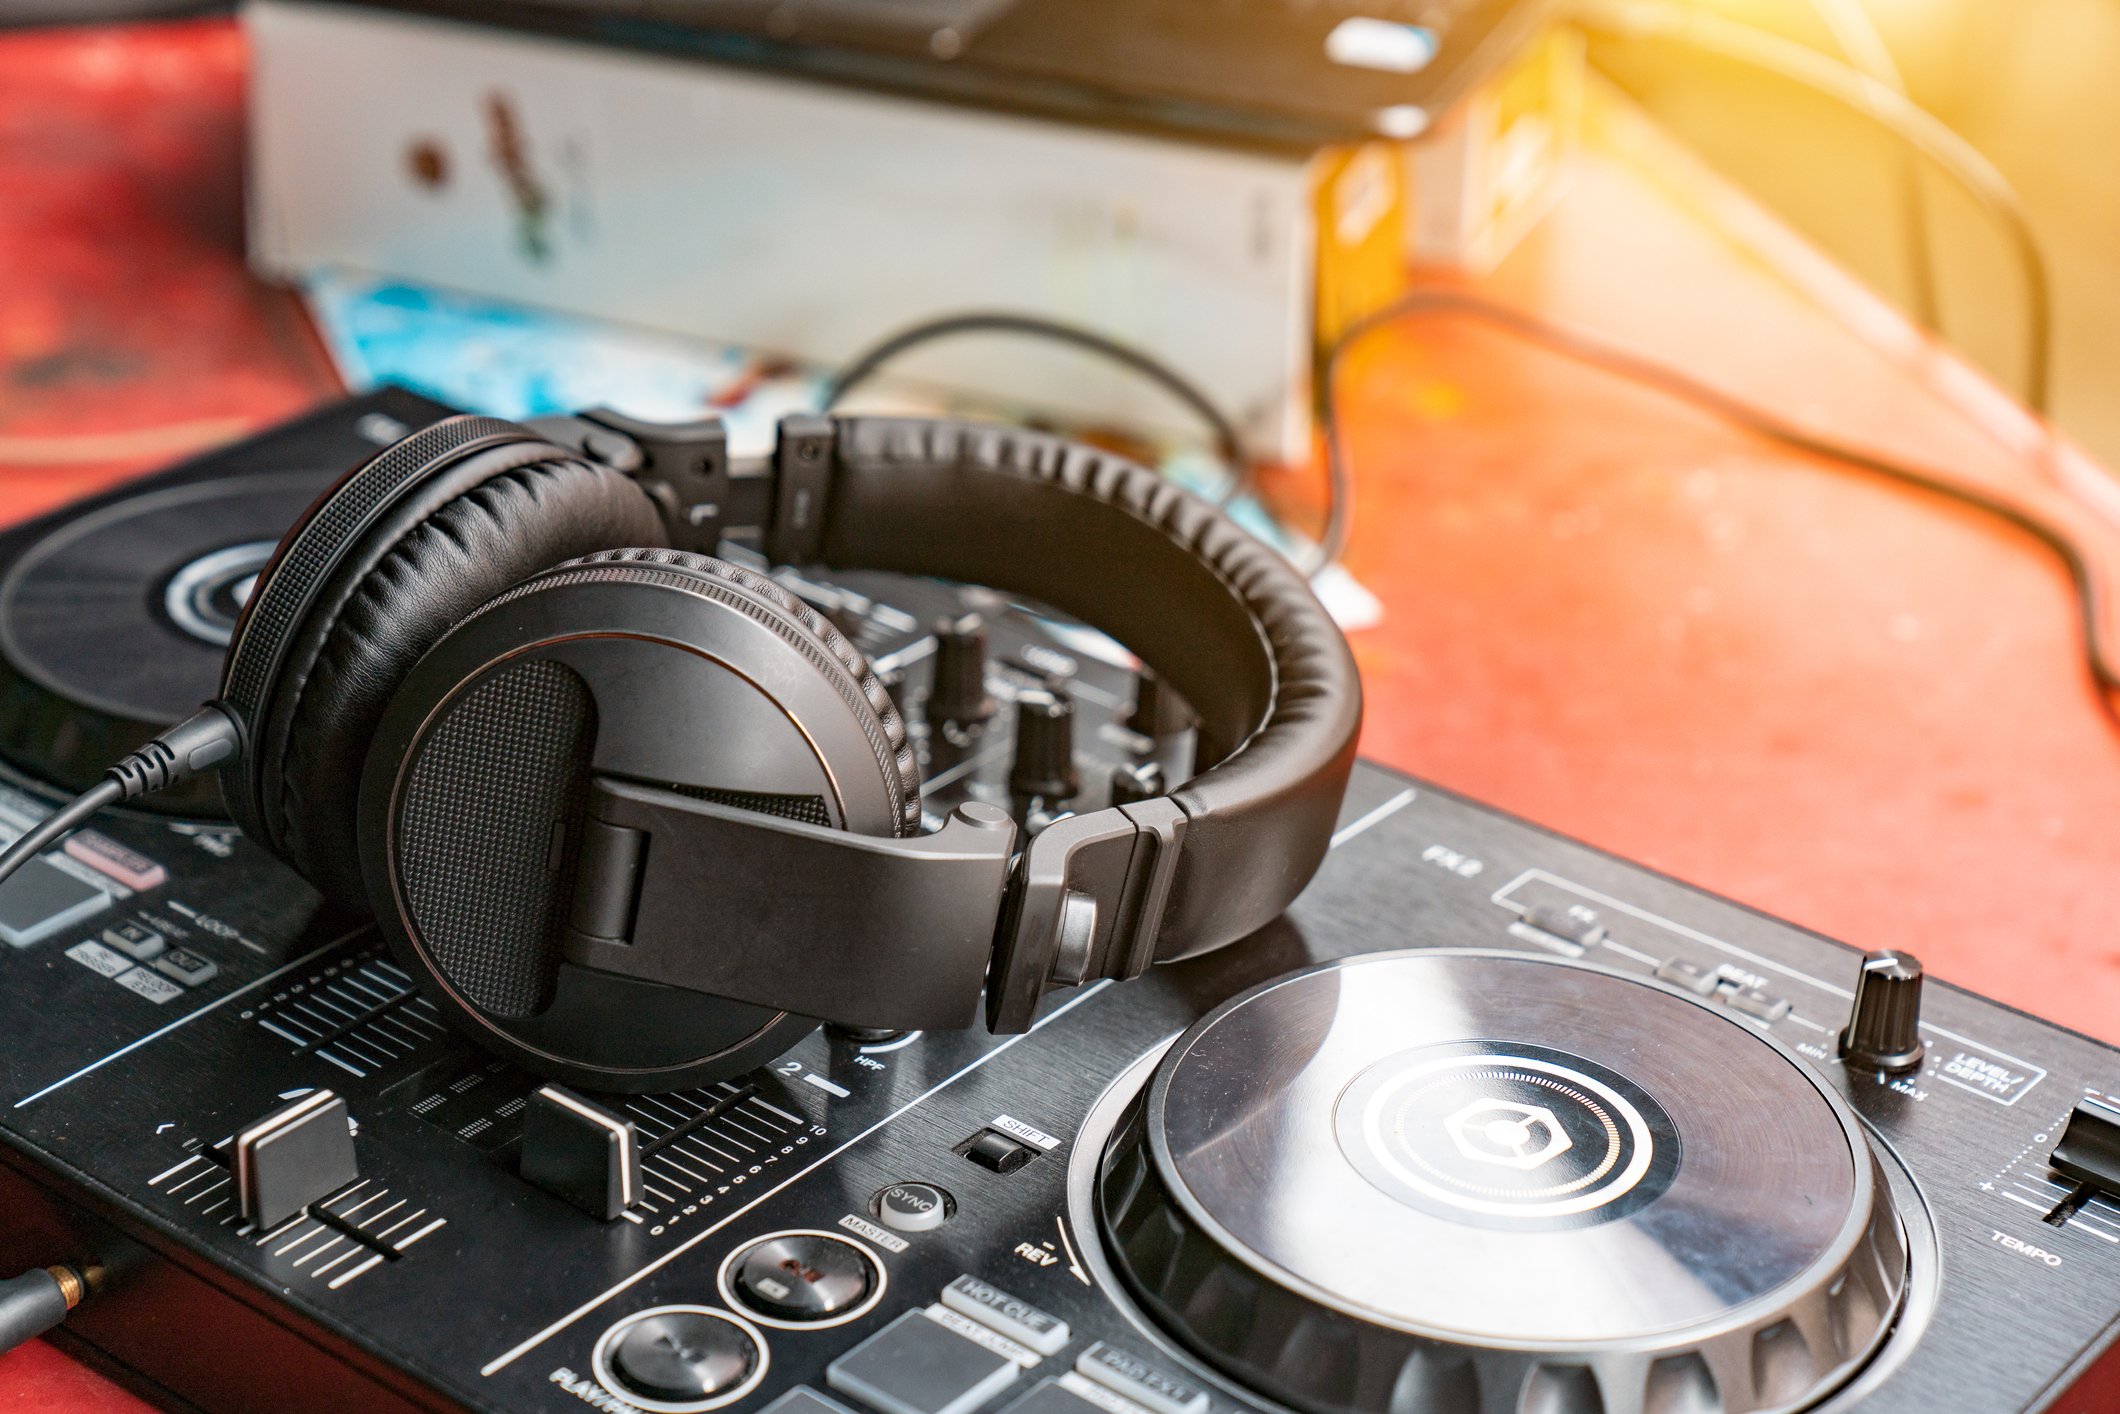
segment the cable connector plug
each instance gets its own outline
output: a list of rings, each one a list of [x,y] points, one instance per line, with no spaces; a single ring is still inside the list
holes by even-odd
[[[128,801],[176,785],[231,761],[240,749],[241,735],[234,718],[218,703],[209,702],[191,716],[169,728],[107,769],[104,775],[121,789],[120,800]]]
[[[209,703],[106,770],[104,780],[44,819],[0,852],[0,882],[4,882],[38,854],[68,836],[105,806],[132,800],[228,764],[241,751],[242,736],[235,718],[219,703]]]
[[[32,1270],[0,1283],[0,1354],[12,1349],[57,1326],[88,1294],[89,1282],[75,1267],[63,1264]]]

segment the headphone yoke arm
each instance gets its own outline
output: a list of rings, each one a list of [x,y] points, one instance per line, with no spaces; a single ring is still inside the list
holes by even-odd
[[[877,837],[782,819],[599,773],[591,782],[572,907],[562,934],[562,955],[574,965],[851,1025],[907,1030],[966,1027],[976,1020],[1016,841],[1015,824],[1003,810],[973,802],[958,806],[939,831],[907,839]]]

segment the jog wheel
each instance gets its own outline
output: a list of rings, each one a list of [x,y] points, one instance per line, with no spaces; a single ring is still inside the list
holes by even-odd
[[[1153,1320],[1239,1382],[1298,1408],[1401,1414],[1464,1410],[1756,1414],[1805,1408],[1848,1381],[1889,1332],[1908,1285],[1908,1247],[1878,1164],[1852,1112],[1792,1052],[1678,991],[1579,964],[1512,954],[1435,951],[1358,957],[1279,979],[1223,1004],[1174,1042],[1112,1140],[1098,1186],[1099,1217],[1113,1262]]]
[[[227,477],[150,490],[63,519],[8,566],[0,582],[0,754],[28,773],[72,793],[89,788],[108,764],[191,712],[218,689],[224,653],[251,587],[269,560],[283,531],[333,478],[326,469]],[[137,808],[188,816],[223,814],[218,785],[208,776],[140,801]]]

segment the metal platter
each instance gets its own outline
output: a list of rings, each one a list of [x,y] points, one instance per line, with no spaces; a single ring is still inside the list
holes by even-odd
[[[1688,1378],[1731,1411],[1797,1407],[1850,1375],[1887,1330],[1906,1283],[1906,1250],[1874,1157],[1853,1115],[1801,1060],[1764,1035],[1670,988],[1579,964],[1508,953],[1430,952],[1361,956],[1273,981],[1220,1006],[1175,1042],[1108,1157],[1103,1219],[1118,1263],[1147,1305],[1205,1355],[1301,1405],[1396,1408],[1410,1367],[1427,1379],[1486,1385],[1546,1378],[1610,1385],[1602,1407],[1635,1407],[1650,1379]],[[1347,1368],[1299,1354],[1331,1349]]]

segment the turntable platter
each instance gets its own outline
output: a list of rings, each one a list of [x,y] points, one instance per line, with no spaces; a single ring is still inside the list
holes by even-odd
[[[193,709],[217,688],[222,657],[244,597],[284,532],[331,479],[328,472],[243,477],[186,485],[125,500],[58,527],[12,566],[0,586],[0,644],[10,665],[76,704],[115,716],[163,724]],[[98,645],[96,653],[83,653],[83,641]]]
[[[1361,957],[1283,978],[1228,1002],[1175,1042],[1112,1148],[1100,1194],[1112,1256],[1151,1311],[1209,1359],[1299,1406],[1426,1410],[1407,1393],[1425,1388],[1437,1408],[1487,1408],[1497,1383],[1520,1395],[1536,1380],[1554,1386],[1552,1408],[1715,1408],[1734,1412],[1800,1407],[1849,1376],[1888,1329],[1905,1282],[1905,1247],[1876,1163],[1851,1112],[1795,1056],[1741,1023],[1668,988],[1573,963],[1509,954],[1432,952]],[[1717,1400],[1696,1405],[1647,1399],[1655,1382]],[[1568,1403],[1571,1386],[1600,1402]]]
[[[249,588],[272,554],[281,534],[337,474],[320,468],[189,482],[128,496],[57,520],[10,564],[0,582],[0,753],[32,775],[71,791],[93,784],[107,764],[217,691],[223,655]],[[147,802],[150,807],[180,813],[219,813],[218,792],[205,780]]]

